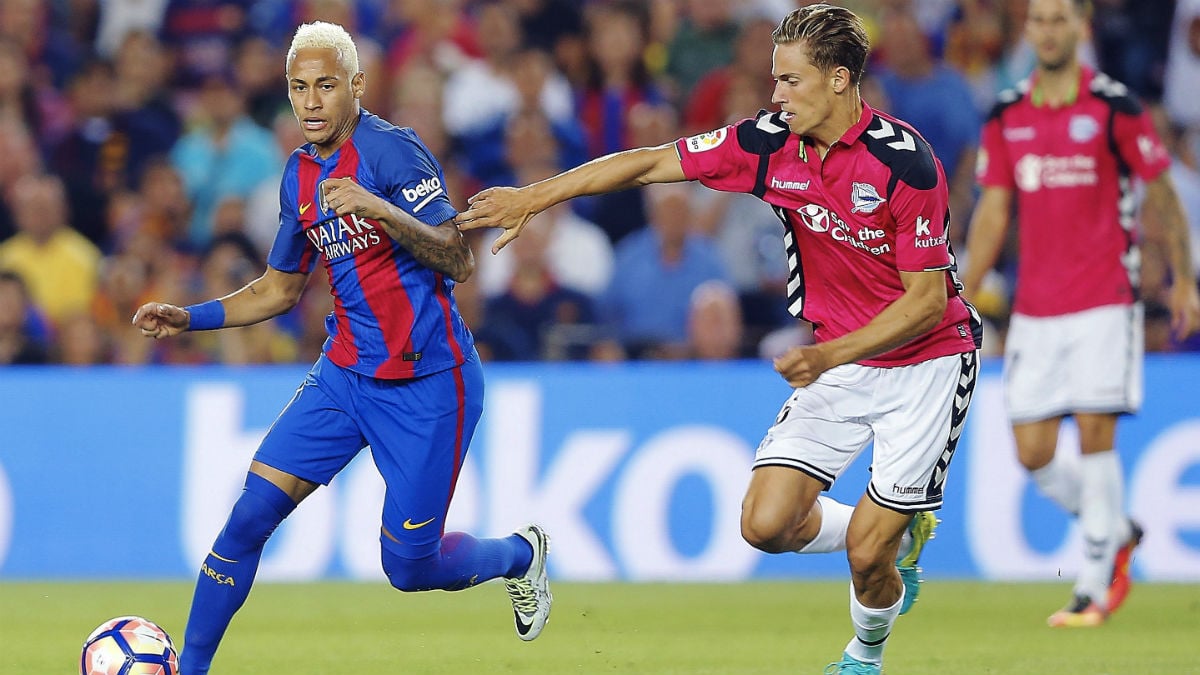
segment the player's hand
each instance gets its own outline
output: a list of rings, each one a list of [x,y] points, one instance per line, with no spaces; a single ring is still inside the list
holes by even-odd
[[[1176,339],[1183,340],[1200,330],[1200,293],[1194,280],[1188,278],[1176,280],[1172,285],[1168,297],[1168,304],[1171,314],[1171,326]]]
[[[190,315],[188,311],[180,307],[165,303],[151,302],[143,305],[137,310],[132,320],[133,325],[140,329],[143,336],[157,338],[171,337],[187,330],[190,324]]]
[[[327,179],[321,182],[320,187],[321,197],[326,208],[339,216],[354,215],[379,220],[386,216],[386,212],[383,208],[383,199],[373,194],[349,177]]]
[[[470,206],[468,210],[459,214],[455,220],[460,230],[466,231],[475,229],[496,227],[505,229],[491,247],[492,254],[496,254],[510,242],[518,237],[522,229],[538,211],[533,206],[528,192],[524,188],[494,187],[480,192],[468,199]]]
[[[796,388],[804,387],[817,380],[820,375],[833,366],[821,345],[807,345],[792,348],[774,360],[774,367],[789,384]]]

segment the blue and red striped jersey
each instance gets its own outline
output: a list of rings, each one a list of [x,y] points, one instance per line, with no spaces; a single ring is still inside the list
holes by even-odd
[[[384,379],[401,379],[425,375],[460,365],[474,348],[472,335],[459,314],[453,294],[454,281],[442,273],[427,268],[390,237],[379,222],[356,216],[338,217],[323,206],[318,185],[328,178],[351,177],[360,185],[433,227],[457,215],[447,196],[442,168],[411,128],[400,128],[363,110],[352,137],[326,160],[319,157],[310,143],[300,147],[288,159],[280,189],[280,224],[267,264],[283,272],[308,274],[319,257],[325,263],[335,307],[326,319],[327,339],[323,351],[334,363],[366,375]]]

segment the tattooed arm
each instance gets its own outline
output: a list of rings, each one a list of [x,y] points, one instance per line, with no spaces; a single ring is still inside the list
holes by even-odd
[[[398,207],[375,195],[348,178],[325,180],[323,184],[326,204],[340,216],[353,214],[380,222],[391,238],[409,251],[420,263],[433,270],[444,273],[457,282],[466,281],[474,271],[475,263],[472,251],[453,220],[448,220],[435,227],[428,226]]]
[[[450,219],[433,228],[422,223],[394,205],[388,204],[389,216],[377,219],[384,227],[392,238],[405,248],[421,263],[430,269],[444,273],[457,282],[465,282],[476,268],[473,253],[454,221]]]

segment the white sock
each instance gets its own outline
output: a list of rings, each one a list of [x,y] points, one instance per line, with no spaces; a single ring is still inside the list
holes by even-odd
[[[1081,475],[1081,460],[1079,455],[1072,452],[1056,452],[1051,461],[1045,466],[1031,472],[1032,477],[1042,493],[1070,513],[1078,515],[1080,511],[1082,476]]]
[[[1124,498],[1125,491],[1124,472],[1119,460],[1119,455],[1114,449],[1112,453],[1116,460],[1115,481],[1113,486],[1117,518],[1114,531],[1115,535],[1115,549],[1120,549],[1132,536],[1132,524],[1128,513],[1126,512]]]
[[[856,660],[868,663],[882,664],[883,651],[892,628],[899,614],[904,595],[903,586],[900,598],[889,608],[867,608],[858,601],[852,583],[850,593],[850,615],[855,628],[855,636],[846,646],[845,653]]]
[[[1080,511],[1080,523],[1085,545],[1084,562],[1075,587],[1077,593],[1089,596],[1097,604],[1104,605],[1111,576],[1115,552],[1124,540],[1118,540],[1119,531],[1129,528],[1122,507],[1122,485],[1119,459],[1115,450],[1083,455],[1081,462],[1082,483]]]
[[[803,554],[842,551],[846,549],[846,539],[849,523],[854,511],[853,507],[836,501],[826,496],[818,496],[816,504],[821,510],[821,525],[816,538],[795,552]]]
[[[1080,507],[1080,493],[1082,485],[1081,467],[1082,461],[1080,455],[1068,452],[1057,453],[1049,464],[1030,473],[1042,494],[1053,501],[1073,515],[1078,516]],[[1127,516],[1119,519],[1116,534],[1118,548],[1132,536],[1130,523]],[[1124,495],[1123,471],[1118,471],[1117,494]],[[906,531],[901,543],[901,551],[911,544],[911,537]]]

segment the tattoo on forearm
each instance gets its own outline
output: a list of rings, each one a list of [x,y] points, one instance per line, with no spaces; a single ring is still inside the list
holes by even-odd
[[[392,239],[408,250],[420,263],[433,270],[445,273],[452,278],[458,279],[469,275],[473,264],[472,254],[461,233],[452,225],[429,227],[423,225],[409,226],[403,223],[397,224],[388,219],[380,221]]]

